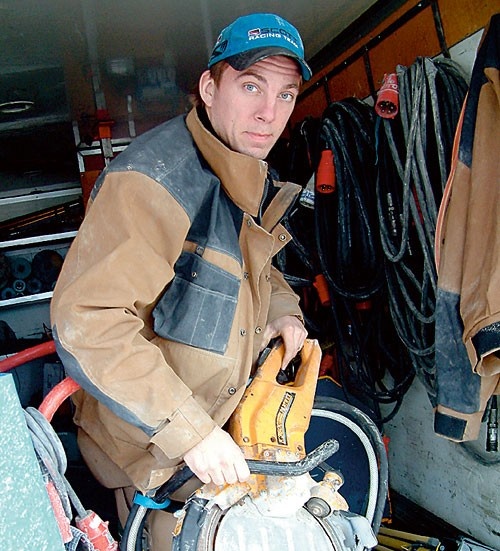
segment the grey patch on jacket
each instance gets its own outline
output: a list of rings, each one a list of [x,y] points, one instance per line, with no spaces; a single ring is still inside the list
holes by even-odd
[[[206,261],[200,256],[193,253],[183,252],[175,266],[175,277],[157,304],[153,312],[155,332],[164,338],[221,354],[225,354],[235,313],[240,284],[240,280],[224,270]]]
[[[146,425],[131,411],[119,403],[113,400],[99,388],[93,384],[85,373],[77,359],[67,350],[64,347],[58,338],[57,327],[54,325],[52,329],[52,334],[56,347],[56,351],[64,366],[66,373],[87,392],[93,396],[114,413],[128,423],[139,428],[151,438],[157,432],[158,428]]]
[[[460,295],[448,292],[438,288],[436,306],[435,349],[435,356],[437,388],[437,403],[459,412],[466,413],[474,413],[479,410],[480,390],[480,376],[472,371],[471,366],[465,346],[462,339],[464,329],[462,320],[460,316],[459,307]]]

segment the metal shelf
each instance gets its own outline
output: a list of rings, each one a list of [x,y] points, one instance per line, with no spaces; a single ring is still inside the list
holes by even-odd
[[[37,294],[14,297],[10,299],[0,300],[0,309],[5,308],[38,303],[50,300],[53,294],[52,291],[41,293],[37,293]]]
[[[53,243],[61,241],[73,239],[77,235],[77,231],[71,231],[52,234],[42,234],[44,235],[16,239],[0,242],[0,250],[26,246],[34,246],[46,243]]]
[[[15,254],[26,248],[32,247],[41,248],[46,244],[61,244],[65,247],[64,241],[68,241],[68,246],[77,234],[77,231],[68,231],[52,234],[46,234],[42,235],[16,239],[0,242],[0,251],[9,251]],[[0,310],[8,308],[33,305],[50,301],[52,295],[52,291],[45,291],[45,292],[16,296],[11,298],[0,300]]]

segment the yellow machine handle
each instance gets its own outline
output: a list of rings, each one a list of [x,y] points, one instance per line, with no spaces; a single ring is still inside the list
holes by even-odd
[[[284,352],[283,343],[273,347],[264,362],[258,368],[253,379],[230,421],[230,432],[233,438],[242,449],[246,458],[280,461],[289,461],[305,457],[304,435],[309,425],[315,394],[321,358],[321,348],[315,339],[306,339],[300,354],[300,365],[293,381],[284,385],[276,381],[280,371]]]

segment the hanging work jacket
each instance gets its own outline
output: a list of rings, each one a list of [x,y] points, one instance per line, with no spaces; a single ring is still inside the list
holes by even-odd
[[[456,441],[473,440],[477,438],[486,404],[491,395],[500,393],[500,92],[500,14],[493,17],[482,39],[474,66],[469,90],[456,135],[453,169],[448,180],[440,210],[436,235],[436,260],[439,274],[436,307],[436,352],[437,404],[434,427],[437,434]]]
[[[68,374],[84,389],[74,396],[81,451],[94,475],[108,487],[133,485],[142,490],[157,487],[169,478],[182,456],[218,426],[223,426],[240,400],[258,355],[263,327],[283,315],[301,316],[296,295],[270,261],[291,238],[279,222],[301,188],[293,184],[278,185],[275,194],[266,193],[267,162],[228,150],[201,122],[195,109],[140,136],[106,168],[94,188],[84,220],[66,258],[51,301],[51,320],[58,353]],[[261,212],[264,199],[268,208]]]

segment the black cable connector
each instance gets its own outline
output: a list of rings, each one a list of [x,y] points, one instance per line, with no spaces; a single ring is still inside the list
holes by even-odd
[[[489,409],[487,421],[487,427],[486,450],[488,452],[498,452],[498,416],[497,395],[492,395],[489,401]]]

